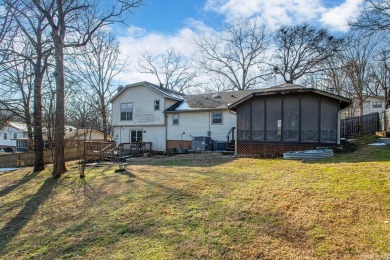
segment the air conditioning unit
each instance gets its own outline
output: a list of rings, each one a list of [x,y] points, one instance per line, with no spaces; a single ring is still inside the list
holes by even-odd
[[[195,151],[207,151],[211,150],[211,138],[209,137],[204,136],[200,136],[198,137],[192,137],[192,150]]]

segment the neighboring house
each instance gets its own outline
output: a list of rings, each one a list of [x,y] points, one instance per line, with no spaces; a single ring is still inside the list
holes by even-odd
[[[251,91],[224,92],[216,94],[186,95],[172,91],[166,89],[148,82],[141,82],[126,86],[118,91],[118,92],[110,101],[112,104],[112,116],[113,138],[118,143],[125,143],[148,142],[152,142],[152,150],[159,151],[166,151],[167,148],[183,148],[190,149],[193,137],[209,137],[215,141],[226,141],[226,136],[231,128],[235,126],[236,119],[234,113],[229,112],[228,105],[249,94]]]
[[[364,97],[363,108],[363,115],[374,113],[379,113],[384,111],[385,109],[385,103],[384,96],[366,96],[368,97]],[[343,118],[353,117],[356,116],[360,116],[360,109],[357,105],[357,102],[353,102],[352,106],[350,108],[343,112],[342,117]]]
[[[278,156],[287,151],[312,149],[316,147],[326,147],[336,145],[340,143],[339,125],[340,117],[340,111],[348,107],[350,103],[349,99],[319,90],[306,88],[292,84],[284,84],[282,85],[257,91],[240,100],[229,106],[229,108],[237,113],[237,139],[236,150],[238,155],[263,156]]]
[[[7,121],[4,125],[0,130],[0,149],[2,148],[11,147],[14,151],[19,152],[25,152],[29,150],[28,146],[27,127],[25,123],[12,121]],[[97,130],[89,129],[78,129],[72,126],[65,126],[65,140],[67,141],[67,145],[71,146],[73,145],[72,141],[100,141],[104,140],[103,132]],[[46,128],[43,128],[43,139],[45,143],[45,148],[48,148],[47,140],[48,140]],[[109,140],[111,140],[111,136],[108,136]]]
[[[27,149],[27,144],[28,143],[24,144],[24,142],[20,142],[20,139],[26,139],[27,141],[27,127],[25,123],[13,121],[7,121],[0,130],[0,148],[10,147],[16,150],[17,147],[21,147],[25,145],[26,147]]]

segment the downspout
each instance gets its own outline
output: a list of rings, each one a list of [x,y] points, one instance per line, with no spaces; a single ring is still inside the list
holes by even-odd
[[[167,137],[168,133],[167,126],[167,121],[168,121],[166,113],[164,111],[164,119],[165,135],[165,151],[167,154],[168,148],[168,142]]]

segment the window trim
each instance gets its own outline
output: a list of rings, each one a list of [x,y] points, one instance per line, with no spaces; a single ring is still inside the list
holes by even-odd
[[[180,119],[179,113],[174,113],[176,114],[172,114],[172,125],[179,125]],[[175,123],[175,118],[173,117],[177,116],[177,123]]]
[[[133,121],[133,111],[134,106],[133,102],[123,102],[125,103],[120,103],[120,121]],[[122,105],[125,104],[131,104],[131,112],[127,111],[124,111],[122,112]],[[124,113],[126,113],[126,119],[122,119],[122,113]],[[129,119],[127,119],[127,114],[130,113],[131,113],[131,118]]]
[[[155,111],[159,111],[160,109],[161,103],[160,99],[156,99],[155,101],[154,99],[154,109]],[[156,108],[156,101],[158,101],[158,108]]]
[[[4,133],[3,135],[3,139],[6,140],[8,140],[8,136],[7,133]]]
[[[223,125],[223,112],[212,112],[211,115],[211,124],[214,125]],[[215,123],[214,120],[214,115],[216,114],[220,114],[221,116],[221,122],[219,123]]]
[[[378,108],[382,108],[382,101],[372,101],[372,103],[371,108],[375,108],[373,109]],[[381,106],[378,106],[379,105]]]

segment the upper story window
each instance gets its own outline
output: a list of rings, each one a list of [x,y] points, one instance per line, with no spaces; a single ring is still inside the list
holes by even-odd
[[[7,133],[4,133],[3,138],[5,140],[9,139],[8,138]]]
[[[215,112],[213,113],[212,114],[212,124],[221,124],[223,123],[222,116],[222,112]]]
[[[133,103],[121,103],[120,106],[120,120],[132,120],[133,118]]]
[[[160,110],[160,100],[154,100],[154,110]]]
[[[173,117],[172,124],[175,125],[179,125],[179,114],[173,114],[173,115],[172,119]]]
[[[373,101],[372,104],[372,108],[382,108],[382,102],[380,101]]]
[[[17,133],[14,133],[14,139],[18,138],[17,137]]]

